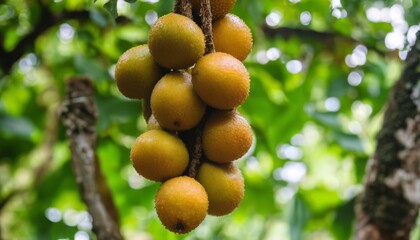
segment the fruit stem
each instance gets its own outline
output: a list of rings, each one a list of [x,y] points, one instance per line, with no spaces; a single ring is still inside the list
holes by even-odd
[[[211,9],[210,0],[201,0],[200,13],[201,21],[202,25],[201,27],[203,31],[205,36],[206,48],[205,54],[207,54],[215,51],[214,47],[212,31],[212,16]]]
[[[193,18],[192,13],[192,6],[190,0],[177,0],[175,1],[175,5],[173,11],[173,12],[184,15],[185,16],[191,19]]]
[[[195,141],[191,159],[187,174],[190,177],[195,178],[197,174],[198,170],[199,167],[201,163],[202,151],[202,127],[200,124],[195,130]]]

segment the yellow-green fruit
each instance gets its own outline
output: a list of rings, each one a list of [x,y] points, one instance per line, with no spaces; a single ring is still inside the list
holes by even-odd
[[[204,152],[207,158],[212,161],[218,163],[227,163],[242,157],[251,147],[253,139],[251,127],[246,120],[237,111],[214,111],[208,118],[203,130],[203,137],[202,139]]]
[[[230,54],[236,58],[241,61],[245,60],[252,48],[252,35],[250,30],[246,24],[237,16],[230,13],[213,23],[213,39],[216,52],[224,52]]]
[[[208,207],[208,199],[206,191],[201,184],[194,179],[186,176],[182,176],[180,177],[172,178],[161,185],[155,197],[155,206],[157,214],[163,225],[169,230],[176,233],[187,233],[196,228],[205,218]]]
[[[204,114],[206,105],[197,95],[194,90],[191,81],[191,75],[184,71],[175,71],[165,75],[156,85],[153,90],[151,97],[151,108],[154,116],[162,127],[168,129],[177,131],[191,129],[200,121]]]
[[[130,158],[136,171],[145,178],[156,181],[164,181],[168,179],[182,175],[186,168],[189,160],[189,155],[185,145],[180,139],[173,135],[162,130],[150,130],[140,135],[133,144],[131,149]]]
[[[243,63],[234,57],[226,53],[219,52],[215,52],[206,55],[198,60],[192,71],[192,80],[194,89],[196,92],[204,102],[213,107],[219,109],[232,109],[243,103],[249,95],[250,81],[249,75]]]
[[[118,89],[126,97],[134,99],[140,99],[148,97],[157,81],[164,75],[165,71],[160,66],[156,64],[149,51],[148,45],[141,45],[132,48],[123,53],[116,64],[115,73],[115,78]]]
[[[204,187],[208,195],[209,203],[208,214],[218,216],[229,214],[237,207],[243,198],[244,194],[244,180],[240,170],[234,162],[226,164],[219,164],[204,162],[200,167],[198,172],[197,179]]]
[[[212,20],[216,20],[226,15],[234,6],[236,2],[236,0],[210,0],[211,9],[212,15]],[[200,8],[201,0],[192,0],[193,9],[197,12],[198,12]]]
[[[148,42],[151,54],[156,62],[167,68],[174,69],[185,69],[191,66],[204,54],[205,46],[204,34],[199,26],[192,20],[182,15],[174,13],[170,13],[157,19],[154,25],[150,29]]]

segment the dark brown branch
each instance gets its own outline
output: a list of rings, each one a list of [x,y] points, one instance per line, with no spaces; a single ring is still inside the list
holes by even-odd
[[[348,36],[346,36],[336,32],[321,32],[310,29],[295,28],[287,27],[271,28],[266,25],[262,26],[262,30],[265,36],[271,38],[280,37],[286,39],[292,38],[293,37],[297,37],[305,41],[311,41],[315,39],[324,43],[322,44],[327,47],[332,47],[336,46],[335,42],[339,41],[344,42],[355,44],[363,44],[369,49],[374,51],[380,55],[383,56],[389,55],[391,53],[379,49],[374,45],[363,42]]]
[[[78,185],[83,199],[87,206],[89,212],[92,216],[93,220],[93,230],[99,240],[108,239],[122,239],[117,221],[112,217],[113,215],[104,203],[104,200],[100,193],[102,187],[97,185],[98,177],[103,176],[98,171],[97,158],[95,153],[96,143],[96,132],[95,130],[97,118],[97,113],[93,98],[94,88],[92,82],[86,78],[71,78],[67,83],[67,97],[62,106],[61,117],[63,124],[66,128],[66,133],[70,140],[70,145],[72,156],[72,163]]]
[[[183,139],[187,142],[190,154],[190,158],[189,165],[187,169],[186,174],[191,177],[195,178],[202,161],[203,161],[202,138],[202,133],[204,125],[209,113],[213,110],[207,107],[206,113],[203,118],[197,126],[193,129],[185,134]],[[205,38],[206,47],[205,54],[207,54],[215,51],[214,48],[212,30],[212,15],[211,11],[210,0],[202,0],[200,7],[200,16],[198,21],[200,22],[201,28],[204,34]]]
[[[33,31],[23,37],[11,51],[7,51],[4,47],[3,42],[0,46],[0,56],[3,56],[0,60],[0,68],[5,74],[9,73],[14,63],[20,59],[23,55],[34,48],[35,40],[47,30],[52,27],[67,20],[75,19],[82,20],[89,20],[89,11],[65,11],[59,14],[53,14],[47,5],[42,3],[42,1],[39,1],[40,7],[41,12],[39,13],[40,19],[32,27]]]
[[[205,36],[206,48],[205,53],[207,54],[215,51],[213,42],[212,27],[212,16],[211,9],[210,0],[202,0],[201,3],[200,11],[201,23],[201,27],[203,31]]]
[[[198,125],[186,135],[185,135],[188,139],[184,138],[189,146],[190,159],[186,174],[190,177],[195,178],[198,172],[198,168],[200,167],[202,160],[203,155],[202,144],[202,132],[207,115],[205,115]]]
[[[387,109],[384,116],[384,123],[377,137],[377,147],[373,156],[368,163],[365,179],[365,191],[356,209],[357,219],[356,240],[376,240],[399,239],[404,240],[409,239],[411,230],[416,221],[420,206],[420,86],[420,32],[417,33],[417,41],[408,55],[405,68],[399,80],[394,87],[390,95]]]
[[[177,0],[175,1],[175,5],[173,11],[173,12],[184,15],[185,16],[191,19],[192,19],[192,6],[190,2],[190,0]]]

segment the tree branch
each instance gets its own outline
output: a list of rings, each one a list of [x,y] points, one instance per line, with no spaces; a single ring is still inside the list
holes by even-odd
[[[186,144],[189,151],[190,157],[190,161],[185,174],[193,178],[195,178],[202,161],[203,156],[202,143],[202,133],[204,125],[209,113],[212,111],[210,107],[207,107],[206,112],[199,124],[191,130],[185,132],[181,132],[180,136]],[[199,24],[204,34],[205,38],[205,46],[206,44],[205,54],[207,54],[215,51],[214,48],[212,30],[212,15],[211,11],[210,0],[202,0],[200,7],[199,18],[195,20],[200,23]],[[176,0],[174,11],[182,14],[191,18],[192,18],[192,11],[191,4],[189,0]]]
[[[377,147],[373,156],[368,162],[365,180],[365,191],[356,209],[357,218],[356,235],[356,240],[366,240],[409,239],[411,230],[416,221],[420,206],[420,77],[420,32],[418,32],[416,42],[409,54],[406,61],[406,66],[399,80],[394,87],[388,101],[388,106],[384,116],[383,125],[377,137]]]
[[[215,51],[213,40],[212,29],[212,16],[211,9],[210,0],[202,0],[201,2],[200,11],[201,23],[201,27],[203,31],[205,36],[206,48],[205,52],[206,54],[211,53]]]
[[[52,27],[64,21],[74,19],[85,20],[89,19],[89,11],[65,11],[59,14],[53,14],[47,5],[42,2],[43,1],[38,1],[38,5],[39,3],[41,12],[39,13],[40,17],[39,21],[32,26],[33,31],[28,34],[21,39],[12,50],[8,51],[4,48],[3,41],[5,40],[0,40],[0,56],[7,56],[0,59],[0,67],[4,74],[9,74],[14,63],[20,59],[26,52],[30,51],[34,48],[35,40],[47,30]]]
[[[62,107],[61,116],[62,121],[67,130],[66,133],[70,140],[70,144],[73,168],[82,197],[93,219],[93,230],[99,240],[108,239],[122,239],[117,220],[112,217],[113,215],[104,203],[104,200],[100,193],[100,186],[97,185],[97,178],[101,176],[95,152],[96,142],[96,132],[95,130],[97,117],[97,113],[93,98],[93,94],[94,90],[92,82],[86,78],[71,78],[67,83],[67,98]]]
[[[294,28],[287,27],[271,28],[266,25],[262,26],[262,30],[266,37],[272,38],[279,37],[286,39],[293,37],[297,37],[303,40],[308,40],[316,39],[323,42],[326,47],[331,48],[335,46],[335,42],[338,41],[347,42],[355,44],[363,44],[369,49],[374,51],[380,55],[383,56],[389,55],[389,53],[379,49],[374,45],[363,42],[348,36],[346,36],[336,32],[321,32],[310,29]]]
[[[184,15],[185,16],[191,19],[192,19],[192,6],[190,0],[176,0],[175,3],[174,7],[173,12]]]

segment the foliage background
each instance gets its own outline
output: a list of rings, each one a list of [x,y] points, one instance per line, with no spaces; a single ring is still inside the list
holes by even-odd
[[[361,192],[365,165],[375,146],[375,136],[380,126],[383,108],[390,88],[399,76],[409,45],[415,42],[415,32],[419,30],[420,0],[390,1],[310,0],[238,0],[233,11],[249,25],[254,35],[254,49],[245,62],[251,75],[252,83],[250,97],[240,109],[252,125],[255,135],[255,146],[245,158],[238,161],[246,181],[246,191],[244,200],[235,212],[222,218],[209,217],[192,233],[180,236],[168,232],[161,226],[153,209],[153,197],[159,185],[143,179],[134,172],[129,160],[129,149],[135,138],[146,129],[140,102],[126,99],[118,92],[113,79],[114,66],[120,55],[129,48],[146,42],[150,24],[158,17],[171,11],[174,2],[161,0],[115,1],[99,0],[95,2],[85,0],[21,1],[5,0],[0,5],[0,44],[5,53],[13,51],[21,40],[33,33],[37,33],[33,41],[25,45],[25,53],[13,66],[10,72],[1,71],[0,92],[0,192],[1,208],[0,213],[1,239],[93,239],[91,220],[80,197],[71,168],[69,150],[64,131],[57,118],[58,107],[64,97],[66,77],[78,75],[90,76],[94,81],[97,89],[95,98],[99,112],[97,151],[103,171],[119,210],[122,230],[127,239],[350,239],[354,223],[354,206],[357,195]],[[38,31],[45,22],[46,9],[54,16],[45,31]],[[411,238],[419,239],[419,226]],[[0,56],[3,62],[8,54]]]

